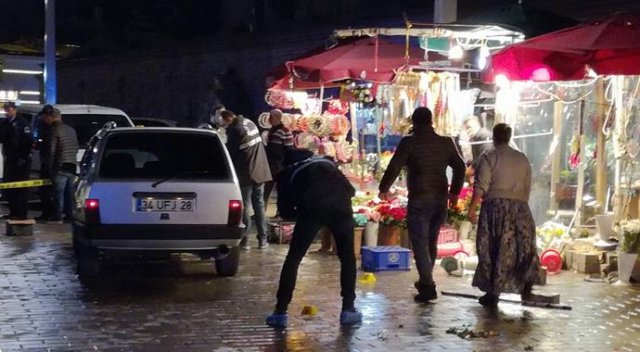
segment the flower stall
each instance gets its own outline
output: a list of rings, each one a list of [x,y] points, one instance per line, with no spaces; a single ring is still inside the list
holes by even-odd
[[[398,245],[411,248],[407,228],[407,192],[402,174],[395,186],[392,199],[384,201],[377,199],[377,183],[388,165],[398,141],[411,129],[410,116],[416,107],[425,106],[432,109],[435,129],[440,134],[456,137],[461,133],[463,119],[473,113],[480,89],[471,89],[478,81],[480,67],[478,63],[487,57],[491,51],[522,37],[520,33],[493,26],[453,26],[427,25],[425,29],[416,24],[407,24],[407,28],[387,29],[337,30],[333,33],[339,44],[327,50],[286,63],[287,75],[268,91],[265,99],[270,106],[284,110],[283,122],[294,134],[294,145],[333,157],[346,175],[360,189],[353,201],[355,228],[365,227],[361,235],[355,234],[365,246]],[[450,213],[441,237],[442,253],[457,252],[474,246],[462,245],[462,240],[470,242],[471,227],[466,214],[471,195],[471,188],[467,185],[458,208]],[[269,129],[268,112],[259,117],[259,126]],[[403,45],[384,38],[402,36]],[[466,74],[466,89],[461,89],[462,74]],[[409,45],[419,37],[420,46]],[[462,51],[459,56],[449,54]]]
[[[640,31],[640,16],[632,13],[620,13],[601,20],[586,23],[531,39],[508,47],[492,56],[491,65],[485,75],[496,83],[496,120],[514,125],[514,135],[526,137],[515,141],[519,148],[526,153],[532,163],[533,181],[530,203],[538,227],[538,245],[542,251],[541,260],[562,255],[566,268],[596,275],[607,273],[616,267],[612,259],[621,236],[611,229],[614,223],[638,217],[640,181],[640,122],[637,99],[640,88],[640,71],[637,64],[637,43],[634,39]],[[605,269],[601,270],[601,258],[606,258]],[[609,40],[613,35],[619,39],[614,42]]]

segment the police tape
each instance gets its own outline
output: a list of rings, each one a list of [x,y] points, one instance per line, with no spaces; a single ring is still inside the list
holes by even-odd
[[[0,189],[12,189],[21,188],[38,187],[47,185],[51,185],[51,180],[45,179],[40,179],[36,180],[20,181],[12,182],[0,183]]]

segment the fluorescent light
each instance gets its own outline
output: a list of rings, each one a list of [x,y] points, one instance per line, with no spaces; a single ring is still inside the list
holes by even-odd
[[[22,104],[33,105],[41,104],[41,102],[37,100],[22,100],[20,101]]]
[[[487,62],[487,58],[491,55],[490,54],[488,47],[484,46],[482,46],[479,51],[478,62],[478,66],[482,71],[486,66]]]
[[[18,92],[20,93],[18,94],[22,95],[34,95],[39,96],[40,94],[40,92],[38,91],[33,91],[26,90]]]
[[[44,71],[36,70],[29,70],[11,69],[3,69],[2,72],[5,73],[24,74],[42,74],[43,72]]]

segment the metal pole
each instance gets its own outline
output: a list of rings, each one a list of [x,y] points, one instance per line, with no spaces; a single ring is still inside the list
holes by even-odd
[[[44,76],[44,84],[45,90],[44,95],[46,104],[55,104],[57,101],[57,93],[56,62],[55,17],[55,0],[45,0],[45,53]]]
[[[585,174],[585,150],[584,121],[584,110],[585,102],[584,99],[580,101],[578,127],[579,148],[578,157],[579,158],[577,188],[575,205],[576,217],[575,225],[577,229],[582,225],[583,207],[584,184]]]

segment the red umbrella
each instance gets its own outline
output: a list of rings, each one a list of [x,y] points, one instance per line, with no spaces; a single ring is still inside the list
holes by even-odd
[[[338,46],[316,55],[293,61],[287,64],[291,72],[305,81],[328,82],[350,79],[362,79],[375,82],[391,82],[395,76],[395,72],[403,68],[407,65],[418,65],[420,61],[424,61],[424,51],[421,49],[409,47],[409,60],[405,59],[405,45],[396,44],[376,38],[367,38],[344,45]]]
[[[327,82],[328,83],[314,82],[304,81],[288,73],[283,77],[274,81],[268,90],[299,90],[314,89],[318,89],[322,87],[328,88],[332,87],[336,87],[339,85],[337,83]]]
[[[586,72],[585,65],[589,66],[599,74],[624,74],[629,75],[640,74],[640,13],[620,13],[601,21],[592,21],[558,31],[532,38],[523,42],[511,45],[492,56],[490,66],[485,77],[491,79],[498,74],[503,74],[512,80],[560,80],[583,79]]]

